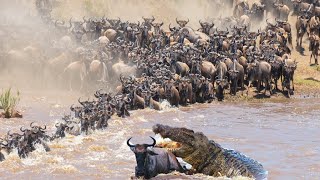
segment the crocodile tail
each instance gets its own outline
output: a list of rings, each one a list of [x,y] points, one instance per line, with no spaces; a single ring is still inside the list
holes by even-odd
[[[257,180],[262,180],[267,179],[268,171],[265,170],[261,164],[257,161],[239,152],[234,150],[224,149],[224,154],[226,159],[226,163],[227,163],[230,169],[229,170],[227,176],[235,176],[239,175],[252,177]]]

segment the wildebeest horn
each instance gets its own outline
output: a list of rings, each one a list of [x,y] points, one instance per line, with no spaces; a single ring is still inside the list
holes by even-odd
[[[22,128],[24,127],[20,127],[20,131],[23,132],[27,131],[25,130],[27,129],[23,130]]]
[[[4,146],[8,146],[8,142],[6,140],[6,144],[2,144],[4,143],[2,140],[1,144]]]
[[[73,103],[70,107],[70,110],[73,111],[74,109],[74,105]]]
[[[44,130],[46,130],[46,125],[44,125],[44,128],[43,128],[39,126],[39,129]]]
[[[30,127],[33,128],[36,126],[32,126],[34,125],[32,124],[36,122],[32,122],[31,124],[30,122]]]
[[[152,21],[156,20],[155,19],[153,15],[152,17]]]
[[[69,30],[72,26],[72,16],[69,21]]]
[[[130,142],[130,141],[132,138],[132,137],[127,140],[127,145],[131,148],[135,147],[135,145],[132,145]]]
[[[85,105],[83,104],[85,103],[80,101],[81,97],[79,97],[78,101],[81,105]]]
[[[156,140],[152,137],[150,135],[150,137],[153,141],[153,143],[152,144],[148,144],[147,147],[154,147],[156,144]]]
[[[188,24],[189,21],[189,17],[187,22]]]
[[[176,21],[179,25],[178,21],[179,22],[176,16]]]
[[[169,23],[169,30],[172,31],[175,29],[173,28],[171,28],[171,23]]]
[[[87,19],[86,21],[85,16],[83,16],[84,23],[85,22],[87,22]]]
[[[100,91],[101,91],[101,89],[95,92],[94,96],[97,98],[99,98],[101,95]]]
[[[202,26],[203,26],[203,22],[202,24],[201,20],[199,20],[199,24]]]
[[[56,123],[55,126],[57,129],[59,127],[61,123]]]

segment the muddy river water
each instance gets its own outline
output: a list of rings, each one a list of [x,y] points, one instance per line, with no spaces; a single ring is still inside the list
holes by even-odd
[[[235,149],[261,162],[269,173],[269,179],[320,179],[320,99],[305,99],[299,98],[288,100],[269,100],[265,102],[248,102],[234,103],[228,102],[205,104],[197,104],[189,107],[175,108],[168,108],[159,112],[148,109],[131,112],[131,117],[124,119],[113,117],[109,122],[109,127],[102,131],[96,131],[89,135],[76,137],[68,135],[67,138],[50,142],[51,152],[46,153],[42,147],[38,147],[36,151],[31,153],[27,159],[19,159],[16,152],[6,156],[6,160],[0,163],[0,169],[1,179],[68,179],[72,178],[79,179],[128,179],[134,174],[135,160],[134,155],[126,145],[126,141],[129,137],[134,136],[132,142],[137,143],[150,142],[149,135],[153,136],[151,128],[154,124],[159,123],[175,126],[184,127],[203,132],[210,138],[227,148]],[[22,99],[20,105],[25,115],[23,119],[0,120],[0,132],[2,136],[8,129],[17,130],[22,125],[27,126],[32,120],[40,124],[48,124],[49,134],[54,130],[54,123],[65,113],[69,113],[69,105],[76,101],[78,96],[71,96],[67,94],[60,95],[60,100],[53,98],[54,93],[49,96],[37,96],[28,95],[28,99]]]

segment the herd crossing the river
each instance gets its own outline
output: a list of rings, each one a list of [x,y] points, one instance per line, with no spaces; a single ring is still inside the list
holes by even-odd
[[[35,150],[35,144],[40,144],[44,146],[46,151],[51,151],[46,142],[65,137],[65,132],[74,135],[87,134],[94,130],[105,129],[108,125],[108,120],[114,115],[121,117],[130,116],[129,110],[149,108],[161,110],[161,101],[166,100],[173,106],[185,106],[190,104],[211,102],[215,100],[222,101],[227,93],[233,95],[250,95],[254,85],[258,94],[263,90],[263,97],[270,96],[276,93],[282,93],[290,98],[294,91],[294,73],[297,68],[297,63],[290,55],[294,51],[292,27],[296,29],[296,49],[303,54],[303,38],[307,35],[309,43],[310,59],[310,65],[313,58],[316,65],[318,64],[320,25],[320,1],[311,0],[273,1],[262,0],[250,6],[246,1],[214,1],[215,5],[224,8],[233,8],[233,16],[216,18],[212,21],[199,20],[199,27],[194,29],[187,24],[191,21],[175,18],[177,26],[168,25],[169,31],[163,30],[164,23],[152,17],[142,17],[142,21],[132,22],[126,21],[119,18],[95,17],[78,20],[71,18],[67,22],[53,18],[51,14],[55,1],[43,0],[36,0],[36,6],[42,21],[57,38],[52,47],[55,51],[54,56],[46,55],[50,60],[40,64],[45,64],[45,70],[56,75],[67,82],[70,90],[77,88],[83,90],[101,83],[107,85],[119,80],[121,84],[117,86],[114,95],[101,89],[95,92],[95,99],[89,100],[78,100],[80,105],[76,106],[72,105],[70,109],[75,115],[62,117],[62,122],[56,124],[56,132],[52,135],[46,134],[46,126],[42,127],[31,123],[29,129],[21,129],[20,133],[14,133],[8,132],[0,141],[0,150],[4,150],[9,153],[18,148],[18,155],[22,158],[27,157],[29,153]],[[212,141],[208,142],[205,147],[218,146],[211,149],[229,167],[224,169],[227,176],[244,175],[251,177],[256,177],[258,171],[264,173],[262,166],[258,163],[232,151],[225,150]],[[149,146],[154,148],[155,144],[150,145],[132,145],[128,139],[127,144],[136,154],[138,146],[143,152],[154,153],[147,150]],[[175,170],[182,171],[180,165],[176,163],[175,156],[171,153],[161,155],[171,158],[170,163]],[[266,19],[266,27],[253,32],[253,23],[259,22]],[[145,176],[145,167],[139,166],[139,161],[135,176]],[[291,11],[297,18],[296,23],[291,25],[288,21],[288,17]],[[197,138],[193,131],[186,129],[175,129],[177,131],[191,134]],[[6,56],[13,61],[17,59],[17,55],[12,51]],[[201,162],[208,166],[208,175],[217,175],[206,162]],[[237,171],[226,172],[233,166],[239,168]],[[195,172],[207,172],[203,166],[199,169]],[[269,13],[274,15],[274,18],[265,18]],[[35,50],[30,47],[23,50],[26,52]],[[157,175],[151,171],[148,178]],[[158,124],[158,128],[171,129]],[[0,161],[4,161],[4,156],[0,153]],[[236,159],[237,163],[233,164],[231,159]]]

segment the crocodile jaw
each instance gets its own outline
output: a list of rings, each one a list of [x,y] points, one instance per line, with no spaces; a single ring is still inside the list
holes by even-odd
[[[164,148],[169,151],[173,153],[181,149],[182,145],[181,143],[173,141],[169,138],[163,138],[160,134],[156,134],[155,136],[156,142],[156,147]]]
[[[164,148],[169,151],[173,153],[177,152],[178,151],[182,148],[182,144],[178,142],[173,141],[169,138],[163,138],[160,134],[156,134],[154,138],[156,139],[156,147]],[[179,157],[176,157],[182,168],[186,170],[190,170],[192,169],[192,165],[184,161],[183,158]]]

